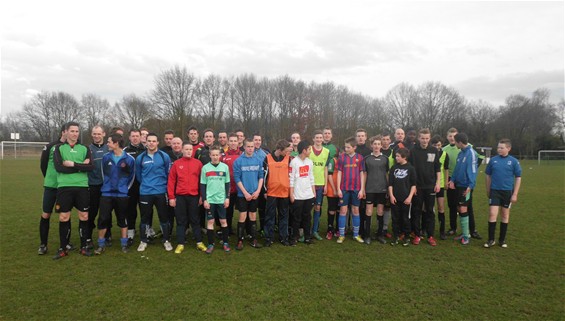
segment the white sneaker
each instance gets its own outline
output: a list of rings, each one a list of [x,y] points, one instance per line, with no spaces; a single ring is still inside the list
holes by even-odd
[[[169,241],[165,241],[163,244],[166,251],[172,251],[173,249],[173,248],[170,242]]]
[[[146,250],[147,246],[147,243],[144,242],[140,242],[140,244],[137,249],[138,252],[142,252]]]
[[[127,233],[127,237],[131,239],[133,239],[135,235],[135,230],[133,229],[128,229]]]

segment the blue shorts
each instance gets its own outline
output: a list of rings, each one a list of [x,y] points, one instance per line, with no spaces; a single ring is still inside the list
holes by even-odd
[[[339,206],[347,206],[349,205],[359,207],[360,205],[360,200],[358,196],[359,191],[342,191],[343,195],[344,196],[340,199]]]
[[[316,186],[315,189],[316,193],[315,198],[315,205],[320,205],[320,207],[323,203],[324,194],[323,196],[324,186]]]

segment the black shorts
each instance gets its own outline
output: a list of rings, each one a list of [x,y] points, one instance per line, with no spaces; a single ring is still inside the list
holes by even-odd
[[[339,198],[337,197],[327,197],[328,205],[328,210],[333,212],[337,212],[339,209]]]
[[[257,210],[257,199],[256,199],[249,201],[246,200],[245,197],[238,197],[238,209],[240,213],[243,212],[248,212],[255,213]]]
[[[511,207],[511,203],[512,191],[510,190],[492,190],[490,191],[489,200],[489,206],[501,206],[504,208],[509,208]]]
[[[116,215],[117,221],[117,225],[121,228],[127,227],[127,210],[129,199],[128,197],[119,197],[101,196],[100,201],[98,224],[98,229],[106,229],[110,227],[112,216],[112,211],[114,211]]]
[[[366,196],[366,203],[367,205],[372,204],[383,204],[383,206],[386,202],[386,193],[367,193]]]
[[[438,193],[436,193],[436,198],[444,198],[445,196],[445,189],[443,188],[442,187]]]
[[[223,204],[210,204],[210,209],[206,210],[206,220],[212,220],[216,218],[219,219],[226,219],[226,209],[225,209]]]
[[[56,188],[44,187],[42,209],[44,213],[52,213],[57,199],[57,190]]]
[[[467,206],[470,204],[471,200],[471,191],[465,195],[464,194],[467,189],[466,187],[457,187],[456,189],[457,193],[457,197],[458,205],[461,206]]]
[[[78,211],[84,212],[88,212],[89,209],[90,199],[89,187],[62,187],[57,189],[56,212],[63,213],[70,212],[74,206]]]

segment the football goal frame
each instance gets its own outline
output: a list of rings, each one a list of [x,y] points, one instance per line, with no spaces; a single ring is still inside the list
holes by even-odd
[[[14,159],[20,158],[31,157],[37,157],[41,155],[41,152],[44,146],[48,144],[48,142],[33,142],[11,141],[0,141],[0,159],[10,156],[11,157],[13,152]],[[32,150],[31,152],[27,153],[26,154],[25,149]],[[19,155],[17,154],[19,149]],[[39,153],[36,152],[39,151]]]
[[[556,153],[560,153],[565,155],[565,150],[541,150],[539,151],[538,152],[538,165],[541,165],[541,158],[542,154],[548,153],[546,154]]]

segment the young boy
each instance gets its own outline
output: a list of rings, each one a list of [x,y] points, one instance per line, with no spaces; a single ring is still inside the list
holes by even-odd
[[[229,233],[227,228],[226,209],[229,205],[229,198],[230,182],[229,167],[225,164],[220,162],[220,147],[215,145],[209,148],[209,154],[211,161],[202,168],[200,180],[200,188],[203,205],[206,211],[208,244],[206,253],[211,254],[214,249],[214,227],[215,217],[218,217],[221,225],[223,242],[223,248],[226,253],[231,251],[228,241]]]
[[[264,162],[266,194],[267,196],[266,205],[265,232],[265,246],[270,247],[274,241],[274,228],[276,219],[278,216],[278,228],[280,243],[286,246],[290,245],[288,237],[288,222],[289,206],[290,184],[289,172],[290,164],[290,153],[292,149],[291,143],[284,139],[277,141],[276,150],[266,156]]]
[[[199,194],[199,179],[201,174],[202,164],[200,161],[192,157],[194,148],[191,143],[187,142],[182,146],[183,157],[173,163],[168,177],[167,190],[169,201],[169,206],[174,207],[177,224],[176,232],[178,245],[175,250],[175,254],[181,254],[184,250],[186,242],[186,230],[189,221],[193,231],[193,235],[196,241],[196,246],[198,250],[205,251],[206,247],[202,241],[200,223],[199,204],[202,202]]]
[[[345,153],[340,156],[338,160],[338,184],[337,188],[340,199],[339,206],[340,206],[339,227],[340,236],[338,238],[337,243],[343,243],[345,239],[345,227],[348,205],[351,205],[353,217],[352,219],[354,238],[358,243],[365,243],[359,234],[360,219],[359,214],[360,199],[364,198],[365,189],[363,176],[365,172],[363,158],[360,154],[356,153],[356,141],[353,136],[345,140]]]
[[[312,236],[318,240],[322,240],[322,238],[319,234],[318,231],[323,201],[323,197],[327,192],[326,181],[327,183],[329,156],[329,150],[322,146],[323,140],[323,132],[317,129],[314,133],[314,144],[308,157],[312,161],[314,166],[313,171],[316,188],[314,212],[312,230]]]
[[[446,240],[447,238],[445,227],[445,201],[446,179],[449,174],[449,157],[447,153],[442,150],[442,140],[440,135],[436,135],[432,137],[430,144],[434,147],[438,149],[440,166],[442,170],[441,173],[440,191],[436,195],[437,204],[438,210],[438,219],[440,223],[440,240]]]
[[[396,245],[401,238],[403,241],[403,246],[408,246],[410,243],[409,233],[410,234],[411,225],[409,216],[410,214],[412,198],[416,191],[416,172],[413,166],[409,165],[407,161],[409,153],[408,149],[404,148],[399,148],[395,154],[396,164],[390,169],[389,174],[388,189],[393,221],[393,240],[390,245]]]
[[[250,245],[255,248],[262,247],[257,240],[256,221],[256,215],[258,202],[257,200],[260,194],[264,178],[264,174],[262,160],[255,155],[255,147],[252,139],[246,139],[244,145],[245,153],[237,158],[233,165],[234,178],[238,191],[238,208],[240,213],[238,223],[238,242],[235,250],[243,250],[243,243],[245,228],[245,222],[248,214],[251,222],[251,240]]]
[[[234,212],[234,208],[237,202],[237,190],[235,182],[233,178],[233,164],[238,157],[243,153],[239,148],[238,137],[236,133],[230,133],[228,137],[228,150],[223,154],[221,158],[221,162],[225,163],[229,167],[231,180],[230,183],[230,203],[226,211],[226,215],[228,230],[230,235],[233,235],[232,224],[233,216]]]
[[[366,173],[363,177],[365,182],[366,200],[366,218],[363,238],[366,244],[371,244],[371,221],[373,209],[376,203],[378,224],[377,235],[377,239],[382,245],[386,243],[383,232],[383,222],[384,206],[386,199],[387,185],[387,174],[389,167],[387,157],[381,153],[381,135],[370,138],[370,145],[372,149],[371,154],[364,158],[364,165]]]
[[[511,141],[508,139],[500,139],[497,149],[498,156],[493,157],[488,164],[486,170],[486,190],[489,201],[489,217],[488,230],[489,236],[488,241],[483,247],[489,248],[495,245],[494,237],[495,237],[496,224],[499,208],[502,206],[501,222],[499,240],[499,245],[503,248],[508,248],[505,240],[509,219],[511,203],[516,203],[521,183],[521,167],[517,159],[509,155],[511,148]]]
[[[334,219],[336,218],[336,214],[339,209],[339,198],[337,190],[338,171],[334,168],[338,161],[337,155],[335,156],[332,161],[329,162],[328,169],[332,174],[328,176],[327,183],[327,193],[326,195],[328,203],[327,211],[328,215],[328,222],[326,238],[331,241],[335,234],[337,237],[338,233],[335,228],[338,224],[338,221]]]
[[[130,186],[132,185],[135,178],[135,159],[130,155],[123,151],[124,144],[124,140],[122,136],[118,134],[111,134],[108,139],[107,144],[109,152],[104,155],[100,164],[100,169],[103,176],[103,183],[101,188],[100,213],[98,220],[98,247],[95,251],[95,254],[100,255],[105,251],[106,243],[105,233],[110,226],[112,210],[114,210],[117,218],[118,225],[121,230],[121,248],[124,253],[128,253],[127,220],[128,194]]]
[[[291,246],[296,246],[299,236],[299,228],[303,228],[304,234],[304,244],[312,244],[310,229],[311,215],[311,211],[314,204],[315,196],[315,181],[313,173],[313,162],[307,157],[310,154],[311,146],[308,141],[301,141],[297,146],[298,156],[293,159],[290,163],[291,172],[290,177],[290,203],[292,204],[294,217],[293,222],[293,232],[292,239],[290,243]]]
[[[449,186],[450,189],[456,189],[457,194],[458,206],[462,231],[461,237],[456,239],[460,241],[463,246],[469,244],[471,236],[469,224],[469,218],[468,209],[471,205],[472,200],[471,193],[475,186],[478,166],[476,154],[468,142],[468,136],[464,133],[459,133],[454,136],[457,147],[461,150],[457,157],[455,169],[454,169]]]

